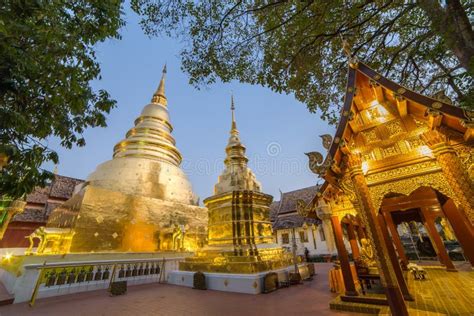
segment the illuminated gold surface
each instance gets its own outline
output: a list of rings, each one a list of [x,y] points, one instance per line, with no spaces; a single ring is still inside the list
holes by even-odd
[[[273,240],[271,224],[269,220],[269,206],[272,200],[271,196],[255,191],[234,191],[210,197],[204,201],[209,211],[209,222],[208,231],[209,245],[201,251],[197,251],[196,256],[191,258],[187,258],[185,262],[180,263],[180,270],[191,271],[235,273],[253,273],[285,267],[291,264],[291,257],[275,244]]]
[[[51,213],[47,227],[73,228],[74,234],[70,252],[86,252],[121,251],[142,252],[172,250],[193,250],[204,246],[206,237],[207,209],[198,206],[198,197],[193,193],[191,185],[183,171],[179,167],[182,157],[175,145],[175,141],[171,134],[173,128],[170,122],[164,85],[166,69],[164,69],[163,76],[150,104],[145,106],[140,116],[135,121],[135,125],[114,148],[113,159],[99,165],[93,173],[89,175],[84,185],[73,197]],[[183,242],[173,246],[173,231],[179,226],[183,231]]]
[[[34,239],[40,239],[37,247],[36,254],[57,254],[66,253],[69,251],[72,239],[74,233],[71,228],[46,228],[41,226],[28,236],[30,244],[28,248],[25,252],[26,256],[32,253],[32,249],[34,245]]]
[[[471,221],[474,216],[472,211],[474,203],[472,178],[469,173],[472,164],[472,143],[466,142],[466,134],[442,125],[443,116],[437,111],[416,112],[413,108],[408,108],[402,96],[394,94],[392,99],[387,97],[387,91],[383,92],[378,84],[358,85],[351,110],[352,114],[348,126],[343,134],[344,142],[340,144],[340,149],[335,155],[338,170],[332,166],[327,173],[325,168],[323,175],[330,184],[322,195],[331,208],[331,213],[341,218],[346,215],[358,213],[366,227],[369,239],[361,250],[363,256],[366,247],[371,246],[375,251],[374,258],[377,262],[382,284],[392,288],[397,285],[395,273],[376,217],[385,197],[410,194],[421,187],[430,187],[450,198],[455,202]],[[319,164],[327,160],[321,154],[313,155]],[[398,94],[406,92],[399,89]]]
[[[204,244],[206,235],[205,228],[207,220],[207,212],[205,208],[141,196],[125,194],[89,185],[81,193],[82,197],[78,195],[61,206],[51,215],[47,226],[60,227],[74,227],[74,234],[70,250],[72,252],[88,252],[121,251],[142,252],[172,250],[179,250],[172,247],[172,236],[175,223],[187,226],[184,242],[184,250],[193,250]]]
[[[208,238],[209,245],[202,250],[198,250],[195,257],[189,258],[180,263],[180,270],[192,271],[228,273],[253,273],[271,270],[291,265],[291,256],[285,252],[274,243],[269,213],[269,206],[273,200],[272,196],[260,192],[261,188],[253,173],[247,166],[248,160],[245,156],[245,148],[239,139],[234,114],[234,103],[232,97],[232,124],[229,141],[226,150],[225,169],[215,185],[215,195],[204,200],[205,204],[209,211]]]
[[[230,135],[226,149],[225,168],[221,175],[219,176],[218,181],[214,188],[214,194],[220,194],[236,190],[244,190],[261,191],[261,184],[256,179],[254,174],[247,166],[248,159],[245,155],[246,147],[241,143],[235,119],[234,112],[235,109],[233,97],[232,98],[232,106],[231,104],[232,118]]]

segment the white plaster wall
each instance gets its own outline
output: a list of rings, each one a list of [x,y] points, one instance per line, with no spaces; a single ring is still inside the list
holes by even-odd
[[[7,254],[14,255],[24,255],[27,248],[0,248],[0,256],[3,257]],[[36,251],[36,247],[32,249],[33,252]]]
[[[216,273],[204,273],[206,282],[207,289],[230,292],[244,293],[249,294],[259,294],[263,292],[264,288],[264,279],[266,274],[270,272],[270,271],[263,272],[254,274],[238,274]],[[193,287],[193,278],[195,272],[183,271],[172,271],[168,276],[167,283],[178,285],[180,286]],[[271,271],[277,273],[279,281],[288,281],[288,277],[289,271],[294,271],[294,267],[291,266],[286,268]]]
[[[326,240],[322,241],[320,230],[322,230],[322,226],[317,226],[314,230],[310,227],[306,228],[308,238],[308,242],[304,242],[300,240],[299,231],[304,231],[304,228],[300,227],[295,229],[296,236],[297,252],[298,255],[304,255],[305,248],[309,249],[309,254],[312,256],[316,255],[335,254],[336,252],[331,252],[328,248],[326,241],[328,237],[326,234]],[[278,245],[289,249],[289,251],[292,251],[293,237],[292,229],[282,229],[276,231],[277,241]],[[289,244],[283,244],[282,239],[282,235],[285,233],[289,234]]]

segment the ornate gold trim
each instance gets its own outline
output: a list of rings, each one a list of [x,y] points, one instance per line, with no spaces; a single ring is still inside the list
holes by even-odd
[[[396,193],[403,194],[407,196],[417,189],[424,186],[426,187],[430,187],[453,199],[456,204],[459,205],[459,201],[448,183],[446,178],[441,171],[433,173],[428,173],[422,175],[418,173],[410,177],[405,178],[370,186],[369,191],[376,210],[379,209],[386,194],[391,193]]]
[[[366,180],[369,186],[371,186],[393,181],[426,174],[436,172],[441,170],[441,168],[437,162],[435,159],[427,161],[408,165],[397,168],[393,168],[388,170],[370,174],[366,176]]]

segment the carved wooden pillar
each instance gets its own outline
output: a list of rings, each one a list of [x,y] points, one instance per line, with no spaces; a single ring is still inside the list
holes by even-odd
[[[396,227],[394,223],[393,224],[393,219],[390,213],[391,212],[386,212],[382,211],[383,217],[384,215],[384,220],[391,234],[393,242],[394,242],[397,252],[405,267],[408,265],[408,260],[406,256],[405,251]]]
[[[382,229],[382,231],[389,255],[391,261],[395,272],[400,289],[405,300],[413,301],[414,300],[409,292],[403,273],[396,254],[395,249],[389,235],[384,215],[383,216],[380,212],[378,216],[379,223]]]
[[[462,248],[464,252],[464,254],[470,262],[474,268],[474,235],[472,226],[465,220],[463,214],[457,209],[455,204],[452,199],[449,199],[442,207],[445,215],[453,229],[454,233]]]
[[[341,225],[338,216],[331,216],[331,221],[335,239],[336,246],[343,276],[345,288],[345,295],[350,296],[357,296],[358,294],[355,288],[355,284],[353,278],[351,270],[350,265],[348,254],[344,244]]]
[[[393,266],[389,257],[388,251],[377,217],[378,210],[375,209],[365,178],[362,172],[360,156],[353,154],[349,154],[346,159],[355,192],[360,202],[361,213],[365,218],[369,236],[373,242],[377,259],[378,268],[380,273],[382,285],[384,286],[391,311],[393,315],[408,316],[408,311],[398,284],[396,275]]]
[[[447,252],[444,244],[435,226],[434,219],[430,214],[430,210],[426,207],[422,207],[421,212],[424,220],[424,224],[426,229],[435,248],[438,256],[440,260],[446,267],[447,271],[455,272],[457,271],[452,262]]]
[[[442,169],[442,171],[456,196],[450,198],[456,198],[462,205],[465,213],[471,224],[474,225],[474,185],[470,177],[453,148],[446,142],[446,137],[435,129],[422,134],[423,139],[431,149]]]
[[[359,240],[359,241],[364,238],[366,239],[367,237],[364,229],[363,228],[361,223],[359,223],[359,225],[357,227],[357,232]]]
[[[349,240],[352,251],[352,255],[354,260],[358,259],[360,257],[360,253],[358,244],[355,232],[354,227],[352,223],[348,223],[347,226]]]

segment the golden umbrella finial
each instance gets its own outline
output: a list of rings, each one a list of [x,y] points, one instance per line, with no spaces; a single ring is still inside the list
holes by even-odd
[[[235,116],[234,114],[235,108],[234,97],[232,92],[231,97],[231,104],[232,120],[232,130],[235,130],[236,128]]]
[[[152,98],[151,102],[154,103],[158,103],[166,106],[167,104],[167,100],[165,94],[165,80],[167,71],[167,67],[166,62],[165,64],[162,71],[162,76],[158,87]]]

